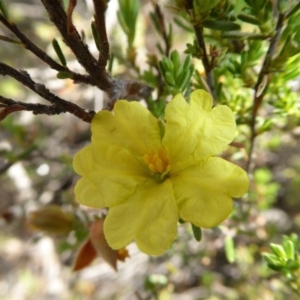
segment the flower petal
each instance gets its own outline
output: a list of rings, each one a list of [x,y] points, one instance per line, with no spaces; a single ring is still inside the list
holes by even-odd
[[[172,164],[179,163],[192,156],[194,160],[198,161],[217,154],[225,150],[229,143],[233,140],[236,126],[233,112],[227,106],[221,105],[212,108],[212,100],[210,95],[206,92],[202,90],[197,90],[191,94],[189,105],[181,94],[176,95],[167,106],[165,111],[166,127],[165,135],[163,139],[163,144],[167,150],[170,156]]]
[[[78,181],[75,187],[75,193],[77,201],[84,205],[97,208],[111,206],[126,200],[135,190],[137,186],[148,180],[149,176],[146,169],[125,149],[121,149],[114,146],[108,146],[101,143],[94,143],[84,148],[75,155],[73,163],[75,171],[84,177]]]
[[[115,145],[122,148],[126,148],[131,153],[136,156],[141,157],[147,153],[152,147],[155,151],[159,148],[160,142],[160,133],[156,118],[144,107],[139,102],[130,102],[123,100],[118,100],[114,107],[114,114],[108,111],[101,111],[96,114],[92,122],[92,143],[101,141],[101,142],[108,145]]]
[[[218,157],[210,158],[203,162],[172,175],[171,180],[172,181],[179,209],[180,216],[183,220],[188,221],[199,227],[208,228],[214,227],[228,217],[232,210],[232,197],[240,197],[246,193],[249,187],[249,181],[246,172],[239,167]]]
[[[170,247],[170,245],[177,235],[177,228],[178,212],[173,193],[171,181],[167,180],[163,183],[159,184],[154,181],[149,181],[142,186],[139,186],[135,193],[125,202],[110,208],[104,224],[104,232],[109,245],[114,249],[118,249],[125,246],[135,239],[140,250],[150,255],[160,255]]]
[[[96,184],[88,178],[86,177],[82,177],[84,178],[79,179],[76,184],[74,190],[75,196],[77,201],[83,205],[95,208],[102,208],[106,207],[105,197],[100,193]]]

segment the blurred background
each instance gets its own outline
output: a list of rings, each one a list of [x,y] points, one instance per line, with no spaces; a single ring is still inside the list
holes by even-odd
[[[204,230],[201,243],[194,239],[190,224],[179,225],[179,233],[170,250],[160,257],[150,257],[140,252],[133,242],[128,248],[130,258],[118,263],[118,273],[103,258],[99,257],[89,266],[78,272],[71,272],[77,251],[88,236],[88,223],[102,213],[79,205],[74,198],[73,188],[77,178],[72,167],[72,156],[90,141],[90,125],[67,113],[55,116],[38,115],[23,111],[11,114],[0,122],[0,299],[10,300],[61,299],[122,299],[159,299],[163,300],[230,299],[268,300],[275,299],[299,299],[291,290],[286,278],[270,269],[262,257],[262,252],[270,252],[270,243],[281,243],[284,235],[296,234],[293,238],[297,249],[300,226],[300,123],[298,115],[290,112],[274,117],[273,126],[257,138],[255,145],[251,188],[246,198],[235,202],[235,208],[232,216],[216,229]],[[0,41],[0,55],[1,61],[17,69],[26,69],[35,81],[43,83],[55,94],[86,109],[100,110],[106,102],[104,93],[96,88],[81,84],[75,84],[69,79],[61,80],[56,77],[57,73],[21,46]],[[63,43],[55,27],[50,22],[42,4],[37,0],[11,0],[6,2],[12,19],[27,36],[52,57],[58,60],[50,42],[55,38],[58,40],[68,61],[68,66],[79,73],[84,71],[70,51]],[[110,0],[107,15],[107,27],[111,49],[115,58],[112,70],[113,76],[129,79],[138,77],[135,68],[126,61],[127,38],[117,21],[118,0]],[[135,48],[136,52],[135,64],[142,70],[147,68],[147,53],[161,55],[155,46],[159,37],[148,14],[154,10],[151,1],[141,1],[136,28]],[[67,235],[42,233],[30,226],[32,212],[49,205],[56,205],[62,209],[63,214],[73,215],[75,227]],[[79,1],[73,15],[73,20],[79,32],[83,32],[90,50],[96,57],[97,51],[90,29],[93,12],[92,0]],[[0,94],[18,101],[48,104],[48,103],[9,77],[0,77]],[[186,44],[193,42],[193,33],[174,26],[172,47],[182,53]],[[246,167],[246,153],[244,148],[231,147],[222,156],[236,163]],[[239,124],[238,142],[245,143],[247,136],[242,111],[236,111]],[[296,75],[290,82],[296,104],[292,109],[299,108],[299,80]],[[249,100],[249,93],[238,89],[234,77],[228,77],[223,81],[232,84],[233,99],[238,93]],[[274,109],[267,105],[260,110],[265,122],[274,116]],[[173,12],[163,8],[166,22],[172,21]],[[6,28],[0,25],[0,34],[12,36]],[[63,215],[60,229],[70,225]],[[42,218],[56,218],[46,211]],[[300,66],[296,59],[293,67],[299,70]],[[195,59],[195,66],[201,71],[199,64]]]

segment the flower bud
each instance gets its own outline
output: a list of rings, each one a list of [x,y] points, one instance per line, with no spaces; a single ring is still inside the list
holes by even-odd
[[[91,224],[90,231],[90,235],[88,239],[84,241],[77,253],[73,263],[73,271],[78,271],[83,269],[89,265],[98,256],[104,259],[113,269],[117,271],[117,260],[121,261],[125,261],[126,258],[129,257],[127,249],[123,248],[118,250],[113,250],[108,244],[105,238],[103,229],[104,219],[98,219]]]
[[[75,272],[83,269],[92,263],[97,256],[97,253],[94,247],[91,242],[90,238],[89,238],[83,242],[78,251],[73,262],[73,265],[72,270]]]
[[[73,215],[69,213],[65,213],[59,206],[53,205],[48,205],[37,210],[31,213],[28,219],[28,225],[31,229],[35,230],[42,231],[48,234],[63,235],[67,235],[73,228],[74,222],[75,220]]]
[[[117,270],[117,261],[118,259],[122,261],[124,261],[127,256],[128,258],[128,251],[124,248],[123,248],[119,250],[113,250],[108,244],[105,238],[104,233],[103,227],[104,223],[104,219],[100,219],[93,222],[90,228],[90,238],[93,245],[99,256],[103,258],[108,264],[116,270]]]

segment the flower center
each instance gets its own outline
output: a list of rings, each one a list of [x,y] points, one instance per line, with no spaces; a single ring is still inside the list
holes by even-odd
[[[161,147],[160,147],[157,153],[153,150],[151,149],[148,154],[144,154],[144,160],[150,170],[155,173],[160,173],[164,175],[165,174],[170,171],[170,160],[167,154],[166,150]]]

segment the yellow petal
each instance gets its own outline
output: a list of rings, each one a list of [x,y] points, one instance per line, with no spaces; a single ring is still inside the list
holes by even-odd
[[[86,177],[82,177],[84,178],[79,179],[76,184],[74,190],[76,201],[86,206],[92,207],[95,208],[102,208],[106,207],[105,197],[100,193],[98,188],[96,184],[88,178]]]
[[[160,144],[160,133],[156,118],[144,107],[139,102],[130,102],[123,100],[118,100],[114,107],[114,113],[107,111],[101,111],[97,113],[92,122],[92,142],[99,141],[108,145],[115,145],[122,148],[126,148],[131,153],[136,156],[141,157],[145,155],[152,148],[156,150]]]
[[[190,98],[190,102],[191,104],[194,103],[198,105],[203,109],[210,112],[213,106],[213,100],[210,94],[208,93],[204,90],[198,89],[191,93]]]
[[[75,193],[77,201],[84,205],[97,208],[112,206],[123,201],[134,192],[137,186],[148,180],[148,174],[146,169],[125,149],[121,149],[114,146],[108,146],[101,143],[94,143],[84,148],[75,155],[73,163],[75,171],[84,177],[77,182],[75,189]]]
[[[149,181],[142,186],[139,186],[134,194],[124,202],[109,209],[109,212],[104,224],[104,232],[109,245],[114,249],[118,249],[125,246],[135,239],[140,250],[150,255],[160,255],[169,248],[172,242],[175,238],[177,234],[177,228],[178,212],[173,193],[172,185],[168,179],[163,183],[159,184],[154,181]]]
[[[249,187],[249,181],[246,172],[237,166],[220,158],[210,158],[203,162],[172,175],[171,180],[173,184],[176,199],[178,204],[180,216],[183,220],[192,222],[194,225],[205,228],[210,228],[216,226],[228,217],[232,210],[232,197],[240,197],[246,193]]]
[[[233,140],[236,126],[233,112],[227,106],[221,105],[212,108],[212,100],[210,95],[206,91],[198,90],[191,94],[190,100],[190,104],[187,103],[181,94],[176,95],[167,106],[165,112],[166,126],[165,135],[163,139],[163,143],[169,154],[173,166],[174,164],[179,163],[190,157],[197,161],[216,155],[225,150],[229,143]]]

